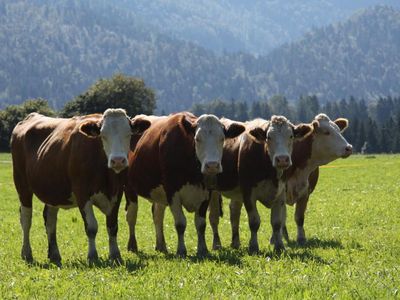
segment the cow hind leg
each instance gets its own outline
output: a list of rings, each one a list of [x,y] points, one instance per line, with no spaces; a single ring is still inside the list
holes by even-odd
[[[61,258],[58,247],[56,234],[57,222],[57,217],[59,209],[55,207],[51,207],[47,205],[44,206],[43,214],[44,222],[46,230],[48,241],[48,257],[50,261],[58,265],[61,265]]]
[[[118,225],[118,213],[121,199],[119,199],[112,209],[110,214],[106,216],[107,229],[109,240],[109,259],[114,262],[118,263],[122,263],[122,260],[120,252],[117,241]]]
[[[184,235],[186,228],[186,218],[183,212],[181,202],[174,199],[171,204],[170,207],[172,213],[174,218],[175,226],[177,232],[178,238],[177,255],[181,257],[185,257],[187,254],[187,252],[184,239]]]
[[[31,203],[30,207],[22,205],[20,207],[20,223],[22,228],[23,234],[23,242],[21,251],[21,255],[22,259],[29,263],[32,263],[33,261],[32,251],[30,241],[30,230],[32,222],[32,205]],[[32,194],[31,197],[32,199]]]
[[[87,257],[90,263],[95,261],[98,260],[98,255],[96,247],[96,243],[95,241],[98,230],[98,224],[94,214],[92,201],[88,201],[83,208],[84,209],[80,209],[81,214],[83,218],[85,226],[85,230],[88,238],[88,253]]]
[[[158,203],[154,203],[152,206],[152,212],[153,220],[155,228],[156,236],[156,245],[155,250],[164,253],[168,253],[163,229],[163,224],[166,206]]]
[[[129,231],[129,235],[128,246],[127,245],[128,251],[134,252],[137,252],[138,250],[136,237],[135,232],[135,228],[137,219],[138,205],[137,198],[133,201],[127,200],[128,202],[126,216],[126,220],[128,224]]]
[[[208,200],[202,203],[198,211],[196,211],[195,216],[195,224],[198,237],[197,252],[197,256],[202,257],[206,256],[208,253],[208,251],[205,238],[206,222],[206,214],[209,202]]]
[[[254,254],[259,252],[259,247],[257,234],[260,226],[260,218],[256,205],[255,200],[251,201],[245,201],[245,206],[248,216],[248,220],[251,233],[251,237],[249,243],[249,252],[250,254]]]
[[[212,192],[212,193],[209,206],[210,206],[209,211],[210,209],[209,216],[209,220],[213,233],[213,244],[212,249],[215,250],[219,250],[221,247],[221,242],[218,229],[219,224],[219,220],[221,213],[222,198],[221,198],[220,194],[216,192]]]
[[[232,199],[230,203],[230,220],[231,224],[232,236],[231,247],[235,249],[239,249],[240,245],[240,238],[239,233],[240,219],[241,211],[243,204],[243,202]]]

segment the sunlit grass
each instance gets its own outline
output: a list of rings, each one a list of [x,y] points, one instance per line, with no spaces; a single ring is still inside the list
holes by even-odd
[[[58,237],[60,250],[63,260],[62,268],[49,264],[47,258],[47,241],[42,216],[43,204],[35,198],[31,234],[33,253],[36,262],[32,267],[25,264],[20,257],[22,237],[18,212],[19,202],[13,185],[10,154],[0,154],[0,298],[84,298],[89,297],[112,298],[310,298],[318,299],[335,298],[399,298],[400,275],[400,155],[380,155],[373,158],[354,156],[345,160],[339,160],[321,169],[320,182],[311,198],[306,216],[305,227],[309,241],[306,247],[302,248],[291,242],[281,257],[275,257],[268,242],[270,235],[269,210],[260,207],[262,222],[259,235],[261,255],[249,256],[246,250],[249,234],[246,215],[243,210],[241,222],[241,249],[236,251],[229,248],[230,236],[228,201],[224,201],[224,216],[219,224],[224,248],[220,252],[212,251],[210,257],[201,260],[196,258],[196,237],[192,214],[185,213],[188,219],[186,238],[189,257],[183,260],[174,256],[177,241],[171,215],[168,211],[165,232],[170,254],[164,255],[154,251],[154,231],[151,219],[150,204],[144,200],[140,201],[137,232],[139,255],[126,252],[127,230],[123,202],[120,213],[119,242],[125,264],[115,267],[107,261],[108,247],[105,218],[99,211],[95,212],[100,225],[97,240],[100,261],[93,267],[86,263],[87,244],[83,223],[77,209],[63,210],[59,212]],[[288,226],[290,237],[295,240],[296,229],[293,219],[293,207],[288,209]],[[211,249],[211,229],[207,227],[207,243]]]

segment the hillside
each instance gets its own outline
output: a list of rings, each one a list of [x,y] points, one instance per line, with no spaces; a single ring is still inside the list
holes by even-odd
[[[225,51],[230,53],[239,51],[263,55],[286,42],[291,42],[299,38],[304,34],[314,28],[325,26],[338,21],[343,21],[358,10],[367,8],[378,4],[396,6],[400,8],[400,2],[396,0],[366,0],[360,1],[326,0],[277,1],[255,0],[246,1],[236,0],[155,0],[151,1],[143,0],[111,0],[114,6],[123,8],[133,13],[135,17],[150,25],[159,31],[174,37],[196,43],[201,46],[221,53]]]
[[[279,47],[269,55],[258,57],[246,53],[218,54],[189,42],[171,37],[144,22],[128,9],[123,9],[112,2],[93,0],[82,1],[74,0],[61,0],[54,3],[47,0],[16,1],[5,0],[0,3],[0,91],[0,107],[13,103],[19,103],[28,98],[41,97],[49,100],[54,108],[59,109],[63,104],[84,91],[99,78],[109,77],[118,72],[143,78],[147,85],[155,89],[158,97],[158,109],[168,112],[190,108],[194,102],[211,100],[216,98],[229,99],[234,98],[251,102],[278,94],[284,94],[290,99],[296,99],[302,94],[316,93],[323,101],[332,100],[351,95],[370,99],[376,95],[399,95],[400,44],[400,11],[385,7],[379,7],[362,12],[345,22],[315,30],[303,37],[300,41]]]

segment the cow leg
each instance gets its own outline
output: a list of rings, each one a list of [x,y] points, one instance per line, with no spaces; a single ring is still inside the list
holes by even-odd
[[[244,203],[240,200],[232,199],[230,203],[230,219],[232,232],[232,236],[231,247],[235,249],[239,249],[240,245],[239,227],[240,223],[240,219],[241,211],[243,204]]]
[[[174,218],[176,231],[177,231],[178,238],[177,255],[183,257],[187,256],[187,252],[184,240],[184,235],[186,227],[186,218],[183,212],[182,207],[181,201],[178,201],[175,199],[170,202],[171,203],[170,208]]]
[[[88,254],[87,259],[88,257],[89,262],[94,262],[92,261],[98,260],[98,255],[96,247],[95,239],[97,234],[98,228],[98,224],[93,211],[93,206],[92,201],[87,201],[82,210],[80,207],[80,211],[85,225],[85,229],[88,239]]]
[[[125,194],[127,199],[126,216],[126,220],[128,224],[129,232],[129,237],[127,249],[132,252],[137,252],[138,250],[135,232],[135,227],[137,219],[138,206],[138,202],[137,195],[136,196],[132,198]]]
[[[256,200],[254,199],[248,199],[251,197],[245,197],[244,200],[245,207],[248,215],[248,219],[249,225],[251,232],[251,237],[249,243],[249,252],[250,254],[254,254],[259,252],[259,249],[257,233],[259,229],[260,225],[260,218],[256,205]],[[245,199],[248,198],[247,200]]]
[[[284,195],[285,193],[280,194],[282,195],[277,196],[277,198],[273,201],[271,209],[271,220],[270,220],[273,231],[272,238],[274,245],[274,250],[278,253],[284,250],[284,245],[282,239],[282,225],[284,224],[282,219],[283,215],[283,214],[282,210],[285,209],[285,200]]]
[[[120,196],[119,198],[112,209],[110,214],[106,216],[107,229],[109,240],[109,259],[118,263],[122,263],[122,260],[120,252],[117,241],[118,225],[118,214],[121,200]]]
[[[20,223],[22,228],[23,234],[23,243],[21,251],[21,255],[22,259],[29,263],[32,263],[33,261],[32,251],[30,241],[30,230],[32,222],[32,200],[31,201],[31,203],[30,207],[21,204],[20,209]],[[31,198],[32,199],[32,195],[31,194]]]
[[[309,195],[305,195],[307,196],[302,197],[297,201],[295,209],[295,220],[297,227],[297,243],[300,245],[305,245],[306,241],[306,237],[304,229],[304,223],[305,213],[307,206]]]
[[[209,200],[205,200],[201,205],[198,211],[195,212],[195,224],[198,237],[197,254],[197,256],[202,257],[206,256],[208,253],[208,251],[205,238],[206,222],[206,213],[208,208],[209,202]]]
[[[221,247],[221,242],[218,230],[219,223],[219,219],[221,215],[221,212],[222,198],[219,192],[212,192],[210,201],[209,206],[209,220],[213,233],[213,244],[212,249],[215,250],[219,250]]]
[[[58,265],[62,264],[61,263],[61,258],[58,247],[56,233],[57,221],[57,217],[59,209],[55,207],[51,207],[47,205],[44,206],[43,215],[44,221],[46,229],[46,231],[48,239],[48,257],[50,261]]]
[[[290,241],[288,232],[286,224],[287,218],[287,207],[285,204],[284,207],[282,209],[282,222],[283,220],[282,232],[283,238],[288,242]]]
[[[167,248],[165,240],[163,228],[163,224],[165,213],[166,206],[159,203],[153,203],[152,208],[153,221],[154,223],[156,235],[156,245],[155,250],[160,252],[167,253]]]

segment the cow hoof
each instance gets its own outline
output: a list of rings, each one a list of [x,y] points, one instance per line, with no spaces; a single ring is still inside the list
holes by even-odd
[[[259,249],[258,245],[250,245],[249,248],[249,254],[251,255],[255,255],[259,253]]]
[[[167,254],[168,252],[166,245],[162,245],[162,246],[157,245],[155,248],[155,250],[162,253]]]
[[[52,253],[48,255],[48,257],[51,263],[53,263],[58,266],[61,266],[61,257],[59,253]]]
[[[213,243],[212,249],[215,250],[220,250],[222,248],[221,241],[219,237],[219,236],[215,237],[214,236]]]
[[[128,244],[127,248],[128,250],[128,251],[136,253],[138,252],[138,249],[136,239],[134,239],[130,238]]]
[[[276,244],[274,248],[274,252],[279,255],[283,252],[285,251],[285,247],[284,247],[283,243],[281,244]]]
[[[275,240],[274,236],[271,236],[270,240],[270,244],[273,245],[275,244]]]
[[[97,262],[99,258],[98,259],[98,255],[97,251],[93,251],[95,252],[89,253],[87,258],[89,262],[89,263],[93,264],[91,263]]]
[[[297,244],[300,246],[305,246],[307,241],[307,239],[305,238],[298,238],[297,240]]]
[[[123,260],[120,254],[113,254],[115,255],[110,255],[109,259],[111,262],[112,263],[117,265],[121,265],[123,264]]]
[[[205,250],[197,251],[197,257],[202,258],[204,258],[208,256],[209,255],[209,251],[207,249]]]
[[[288,232],[286,227],[287,226],[283,227],[282,232],[283,237],[287,243],[288,241],[289,243],[289,237]]]
[[[238,240],[232,240],[231,244],[231,248],[235,249],[239,249],[240,247],[240,241]]]
[[[185,258],[187,256],[187,252],[186,249],[180,249],[182,250],[178,250],[176,254],[177,256],[181,258]]]
[[[26,247],[26,248],[23,247],[21,251],[21,258],[28,263],[31,264],[33,263],[33,260],[32,251],[30,247]]]

